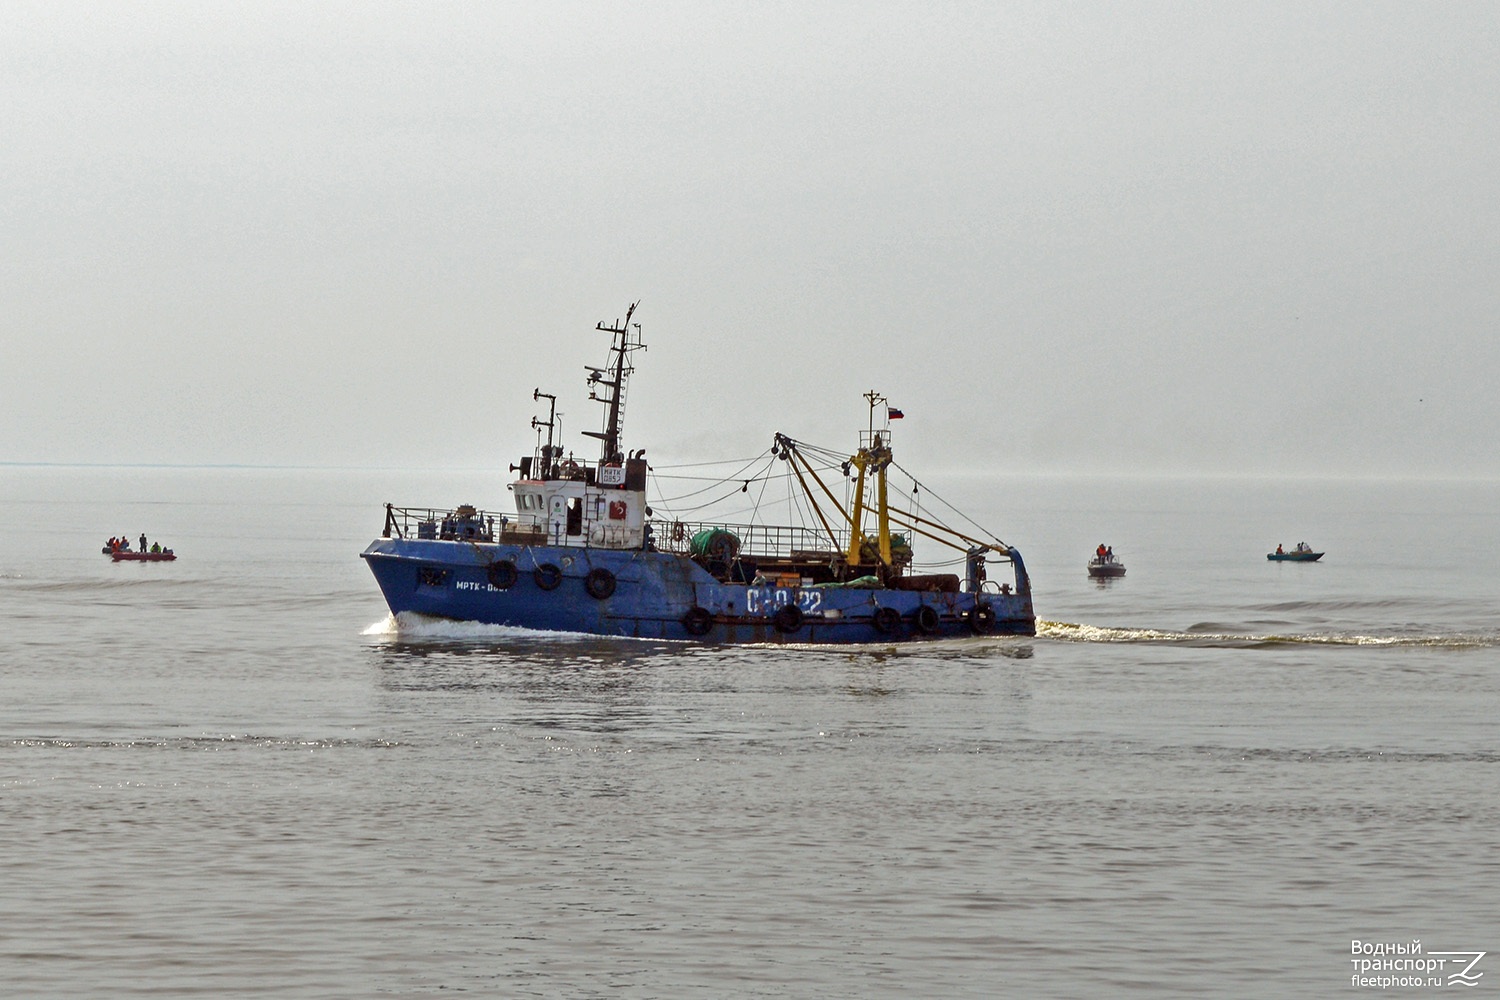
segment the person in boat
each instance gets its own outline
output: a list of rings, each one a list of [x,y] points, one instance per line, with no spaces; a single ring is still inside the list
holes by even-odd
[[[147,552],[147,536],[143,533],[140,537],[139,542],[140,546],[139,551],[143,553]]]
[[[1276,550],[1276,554],[1280,555],[1284,553],[1283,545],[1279,542]]]
[[[154,554],[158,554],[162,551],[161,546],[159,542],[152,544],[150,551]]]
[[[1096,549],[1096,558],[1101,561],[1104,560],[1106,552],[1106,546],[1101,542]]]
[[[1105,563],[1113,563],[1114,561],[1112,546],[1106,548],[1104,556]]]

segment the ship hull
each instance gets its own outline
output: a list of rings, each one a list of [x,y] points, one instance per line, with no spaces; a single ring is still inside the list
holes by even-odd
[[[655,551],[598,549],[566,546],[530,546],[382,537],[362,552],[392,611],[540,630],[712,643],[817,643],[844,644],[942,639],[979,634],[1035,635],[1035,620],[1024,563],[1011,550],[1017,578],[1014,593],[978,593],[738,584],[719,581],[685,556]]]

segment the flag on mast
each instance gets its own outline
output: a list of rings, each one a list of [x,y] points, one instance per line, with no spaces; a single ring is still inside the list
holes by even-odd
[[[888,419],[903,419],[904,415],[903,411],[897,408],[887,406],[888,415]]]

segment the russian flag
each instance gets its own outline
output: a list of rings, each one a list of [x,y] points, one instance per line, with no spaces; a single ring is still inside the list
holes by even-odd
[[[888,419],[904,419],[904,413],[899,409],[888,406]]]

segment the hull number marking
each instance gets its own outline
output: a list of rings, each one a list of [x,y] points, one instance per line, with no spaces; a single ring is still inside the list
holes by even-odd
[[[746,590],[746,613],[753,615],[772,614],[779,608],[788,604],[795,604],[807,615],[821,610],[823,594],[817,590],[796,590],[773,588],[757,588],[751,587]]]

